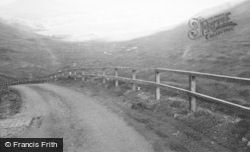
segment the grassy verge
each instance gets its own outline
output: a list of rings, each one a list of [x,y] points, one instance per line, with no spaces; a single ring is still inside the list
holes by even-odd
[[[0,119],[4,119],[14,115],[19,112],[21,105],[22,104],[20,95],[16,90],[10,89],[5,89],[0,91]]]
[[[225,151],[214,147],[223,147],[233,152],[248,152],[250,149],[250,121],[249,117],[245,117],[246,113],[242,112],[238,115],[237,110],[226,107],[215,103],[211,104],[206,102],[199,101],[199,110],[192,114],[188,109],[188,101],[186,96],[177,92],[166,91],[162,92],[162,96],[160,101],[154,100],[154,88],[152,87],[140,85],[136,92],[131,90],[131,85],[120,82],[119,88],[114,88],[113,82],[109,82],[104,85],[100,85],[102,80],[95,80],[89,88],[95,88],[93,92],[93,96],[100,96],[100,90],[105,90],[115,97],[122,98],[113,102],[116,104],[123,105],[129,110],[127,112],[130,117],[141,123],[145,124],[147,129],[154,131],[164,141],[171,139],[166,146],[175,151],[177,143],[177,150],[182,151],[200,151],[193,149],[192,144],[187,143],[186,141],[197,143],[209,149],[214,149],[214,151]],[[168,129],[173,126],[178,130],[174,136],[174,137],[168,133]],[[74,87],[76,84],[82,87],[87,87],[89,83],[81,83],[74,81]],[[175,136],[177,136],[182,134],[181,138],[175,140]],[[169,126],[165,124],[172,124]],[[72,84],[72,81],[68,82]]]

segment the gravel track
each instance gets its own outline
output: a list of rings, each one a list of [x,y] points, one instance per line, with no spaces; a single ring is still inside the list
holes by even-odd
[[[17,136],[22,137],[64,137],[64,151],[67,152],[153,152],[152,147],[145,139],[142,135],[141,135],[132,127],[127,124],[123,119],[100,104],[94,99],[83,93],[80,93],[70,89],[50,84],[39,84],[35,85],[29,85],[15,86],[15,89],[19,90],[25,102],[27,111],[24,116],[31,120],[29,129]]]

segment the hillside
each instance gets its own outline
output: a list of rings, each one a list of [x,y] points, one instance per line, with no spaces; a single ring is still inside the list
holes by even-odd
[[[249,37],[249,33],[250,15],[249,17],[250,0],[242,4],[231,9],[222,11],[223,12],[231,12],[231,20],[238,24],[234,29],[235,30],[220,35],[212,39],[208,40],[203,38],[195,40],[190,40],[187,35],[189,30],[190,30],[186,22],[168,31],[163,31],[150,36],[143,37],[128,41],[118,42],[94,42],[96,41],[87,42],[69,43],[69,50],[66,49],[65,45],[61,45],[61,49],[57,54],[64,58],[64,62],[68,64],[74,62],[78,63],[85,66],[90,65],[112,65],[129,66],[158,67],[165,67],[206,72],[239,76],[246,77],[250,76],[248,72],[249,56],[248,50],[250,46]],[[220,12],[214,12],[214,16],[220,14]],[[56,49],[59,45],[53,45]]]
[[[3,24],[5,23],[0,22],[0,72],[3,73],[14,76],[25,77],[32,74],[39,73],[43,73],[48,70],[52,70],[51,65],[57,66],[59,64],[53,54],[47,46],[42,37],[32,33],[33,32],[28,32],[9,25]]]
[[[250,73],[249,69],[250,61],[250,14],[250,1],[247,1],[229,10],[224,10],[223,12],[232,12],[230,17],[233,22],[237,23],[233,31],[227,32],[208,40],[204,38],[193,40],[189,39],[187,35],[189,30],[188,24],[186,23],[180,25],[174,29],[157,33],[153,35],[124,42],[114,42],[109,44],[109,48],[105,55],[109,57],[109,62],[113,65],[128,66],[151,67],[163,67],[177,69],[189,70],[210,73],[220,74],[250,78]],[[204,93],[216,97],[240,104],[247,105],[249,104],[250,96],[250,88],[241,84],[235,84],[212,81],[203,79],[199,79],[198,84],[198,92]],[[179,75],[171,75],[169,74],[162,77],[162,81],[174,81],[173,85],[185,87],[187,83],[187,78]],[[154,76],[150,73],[142,73],[139,77],[153,80]],[[214,16],[220,14],[221,12],[214,12]]]
[[[197,40],[190,40],[187,35],[189,30],[187,23],[182,24],[172,30],[160,32],[153,35],[140,38],[128,41],[120,42],[98,42],[94,41],[84,42],[65,42],[38,35],[31,32],[24,28],[21,30],[15,27],[0,22],[0,33],[1,73],[15,73],[15,71],[20,71],[32,69],[39,71],[54,70],[60,67],[72,66],[74,62],[78,65],[115,65],[155,67],[156,66],[190,70],[247,77],[250,76],[248,69],[250,53],[248,53],[249,48],[250,18],[249,14],[250,6],[250,1],[247,1],[242,4],[224,12],[231,12],[231,20],[238,24],[234,30],[220,35],[210,40],[202,38]],[[220,14],[215,12],[214,15]]]
[[[103,52],[108,45],[102,42],[92,42],[76,43],[61,41],[60,39],[56,39],[52,37],[43,36],[36,34],[30,28],[16,24],[7,24],[2,20],[0,20],[0,73],[15,77],[31,77],[48,74],[57,70],[64,67],[70,67],[78,65],[101,65],[105,64],[109,59],[103,55]],[[6,80],[3,76],[2,80]]]
[[[126,42],[118,43],[112,48],[112,52],[119,62],[129,65],[131,64],[143,66],[157,66],[174,68],[215,73],[232,75],[246,77],[250,77],[250,73],[248,72],[250,53],[249,54],[250,40],[250,11],[250,0],[240,5],[224,12],[231,12],[231,20],[238,24],[234,29],[234,31],[227,32],[209,40],[203,38],[196,40],[190,40],[187,35],[189,28],[187,23],[180,25],[173,30],[161,32],[151,36],[137,39]],[[130,58],[133,62],[127,62]],[[131,50],[128,48],[137,48]],[[219,14],[218,12],[213,15]]]

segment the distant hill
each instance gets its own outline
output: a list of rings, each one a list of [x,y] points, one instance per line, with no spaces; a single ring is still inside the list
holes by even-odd
[[[189,28],[188,23],[184,23],[173,29],[172,30],[160,32],[153,35],[140,38],[128,41],[110,43],[105,55],[109,57],[109,61],[112,65],[144,67],[161,67],[196,71],[209,73],[220,74],[250,78],[250,69],[249,71],[250,63],[250,1],[245,1],[245,2],[235,7],[228,10],[224,10],[223,13],[232,12],[230,17],[233,22],[237,23],[233,31],[227,32],[208,40],[204,38],[194,40],[188,39],[188,34]],[[234,84],[212,81],[213,80],[198,79],[198,92],[204,93],[216,97],[244,105],[249,105],[250,95],[250,90],[248,86],[244,86],[244,84]],[[177,86],[187,87],[188,77],[177,75],[163,75],[162,81],[168,82],[166,81],[176,82]],[[153,80],[155,76],[151,73],[145,73],[139,77]],[[223,12],[219,11],[214,13],[215,16]]]
[[[190,70],[223,74],[233,75],[245,77],[250,77],[250,73],[249,68],[250,60],[250,1],[247,1],[225,12],[231,12],[231,20],[238,24],[234,29],[234,31],[227,32],[209,40],[203,38],[196,40],[190,40],[187,35],[189,28],[187,22],[169,31],[160,32],[153,35],[129,41],[113,44],[109,52],[113,54],[113,58],[116,58],[115,62],[119,64],[141,66],[156,66]],[[219,12],[214,14],[215,15],[219,15]]]
[[[27,31],[19,29],[13,26],[5,24],[0,21],[0,72],[11,75],[21,76],[26,76],[31,74],[43,72],[50,69],[51,71],[51,65],[57,66],[59,64],[52,52],[43,39],[43,37]]]
[[[49,37],[36,34],[28,27],[23,26],[18,24],[9,24],[2,20],[0,20],[0,73],[2,73],[10,76],[21,77],[34,77],[47,74],[55,71],[62,68],[66,67],[70,67],[84,65],[84,66],[97,65],[103,65],[110,60],[103,53],[108,46],[106,42],[94,42],[74,43],[70,42],[62,41],[53,37]],[[0,75],[0,80],[6,80],[6,77],[1,77]]]
[[[249,67],[250,61],[250,55],[249,51],[250,43],[250,1],[247,1],[229,10],[224,10],[232,12],[231,19],[238,24],[234,30],[220,35],[210,40],[202,38],[197,40],[190,40],[187,35],[189,28],[186,22],[173,29],[157,33],[153,35],[122,42],[98,42],[94,41],[82,42],[65,42],[47,37],[38,35],[31,32],[26,28],[14,27],[0,22],[0,72],[9,74],[20,75],[26,75],[30,73],[37,75],[40,73],[45,73],[65,67],[80,66],[107,66],[111,65],[128,66],[155,67],[164,67],[214,73],[232,75],[246,77],[250,77]],[[218,12],[213,15],[220,14]]]

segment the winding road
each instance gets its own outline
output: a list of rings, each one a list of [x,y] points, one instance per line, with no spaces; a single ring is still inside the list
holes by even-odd
[[[20,91],[24,104],[22,111],[22,117],[29,118],[31,119],[28,129],[17,136],[22,137],[43,137],[54,138],[59,137],[64,138],[64,152],[153,152],[151,144],[146,141],[144,137],[137,132],[133,127],[128,125],[123,119],[90,97],[86,94],[63,87],[50,84],[37,84],[33,85],[26,85],[14,86],[14,88]]]

